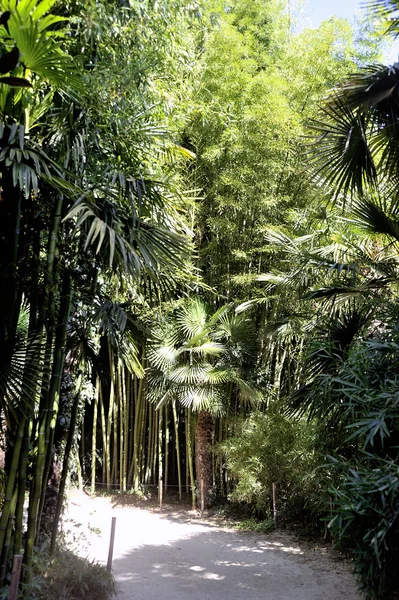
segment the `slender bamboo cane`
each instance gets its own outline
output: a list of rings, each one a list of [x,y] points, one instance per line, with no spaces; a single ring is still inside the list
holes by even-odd
[[[145,442],[146,428],[148,419],[147,418],[149,410],[149,403],[144,401],[142,402],[141,421],[140,433],[139,442],[138,456],[139,476],[139,482],[143,483],[144,470],[145,460]],[[141,384],[142,382],[145,380],[141,380]]]
[[[45,468],[50,422],[50,412],[52,408],[49,404],[50,400],[49,394],[44,394],[41,413],[39,419],[38,446],[31,491],[28,515],[28,525],[24,558],[24,563],[26,567],[25,573],[26,577],[30,577],[30,569],[33,558],[33,550],[39,518],[39,512],[42,488],[42,481]],[[56,255],[62,211],[63,197],[60,193],[56,206],[51,230],[48,242],[47,262],[44,280],[44,297],[41,311],[39,317],[39,326],[41,331],[46,321],[48,330],[47,341],[47,349],[51,351],[50,343],[55,321],[55,306],[58,283],[54,277]],[[49,312],[47,315],[47,306],[49,306]],[[51,296],[51,305],[48,304]]]
[[[97,377],[96,382],[96,392],[94,400],[93,421],[92,439],[91,456],[91,494],[94,495],[96,487],[96,471],[97,441],[97,429],[98,411],[98,407],[100,391],[100,379],[101,378]]]
[[[81,450],[80,455],[80,461],[82,472],[82,478],[85,479],[85,436],[84,419],[82,419],[81,426],[80,447]]]
[[[111,432],[113,419],[114,409],[114,401],[115,397],[114,390],[114,375],[113,354],[110,342],[108,346],[109,353],[109,357],[110,375],[111,379],[110,384],[110,391],[108,413],[107,421],[106,440],[106,477],[107,491],[109,492],[111,489],[112,480],[111,479],[111,450],[110,446],[111,440]]]
[[[142,395],[143,385],[143,381],[141,378],[137,386],[137,378],[135,378],[135,390],[136,394],[135,401],[135,415],[133,435],[133,456],[130,470],[129,479],[133,479],[133,486],[136,491],[139,485],[139,433],[141,424],[140,420],[142,417],[141,405],[143,401]]]
[[[134,431],[135,409],[134,381],[130,372],[126,371],[126,384],[127,404],[129,429],[129,433],[128,438],[126,441],[126,469],[128,470],[127,477],[127,486],[131,486],[132,481],[131,466],[133,458]]]
[[[157,466],[158,458],[158,454],[157,450],[158,446],[159,424],[159,419],[157,413],[154,406],[154,415],[153,424],[154,428],[153,441],[153,469],[152,467],[153,479],[152,481],[155,485],[156,481]]]
[[[82,468],[80,460],[80,456],[79,449],[78,446],[75,451],[75,455],[76,467],[78,482],[78,489],[79,491],[83,491],[83,485]]]
[[[62,509],[66,482],[69,469],[69,462],[73,443],[79,403],[79,392],[75,396],[71,412],[70,425],[67,438],[64,455],[62,472],[60,482],[58,495],[53,525],[50,549],[51,553],[54,553],[55,549],[59,521]],[[78,389],[80,392],[80,385],[78,385]]]
[[[30,428],[31,422],[26,421],[25,428],[24,437],[20,459],[18,485],[18,494],[16,510],[15,527],[14,554],[20,554],[22,547],[23,521],[23,517],[25,496],[27,476],[27,471],[29,451],[30,436],[31,434]]]
[[[100,387],[99,391],[100,393],[99,397],[100,405],[101,418],[101,422],[102,442],[103,450],[102,455],[103,453],[102,472],[102,481],[105,482],[107,474],[108,455],[107,436],[107,430],[105,412],[101,382],[100,383]]]
[[[181,466],[180,448],[179,433],[179,427],[177,415],[176,405],[176,401],[174,399],[172,402],[173,419],[174,421],[175,443],[176,451],[177,471],[178,479],[179,499],[181,502],[182,498],[182,489]]]
[[[169,426],[168,409],[169,407],[167,403],[165,405],[165,455],[164,478],[164,489],[166,493],[168,486],[169,466],[169,441],[170,435]]]
[[[115,387],[116,392],[115,397],[113,405],[114,411],[113,436],[113,452],[112,469],[112,473],[111,477],[112,483],[117,483],[118,477],[118,453],[119,447],[118,441],[120,432],[119,431],[119,404],[120,392],[117,383]],[[117,376],[115,380],[117,381]]]
[[[192,505],[192,509],[195,510],[196,506],[196,495],[194,474],[193,457],[193,445],[191,423],[191,409],[186,410],[186,433],[188,444],[187,451],[188,449],[188,459],[190,480],[191,492]]]
[[[124,466],[123,474],[124,478],[124,491],[128,490],[127,489],[127,484],[129,463],[128,459],[129,453],[129,440],[131,433],[129,430],[130,416],[130,375],[127,369],[123,365],[122,374],[123,379],[124,399],[124,403],[123,407],[124,411],[124,427],[125,431],[123,448]]]
[[[124,370],[123,363],[120,361],[118,372],[119,403],[120,425],[119,450],[120,459],[119,466],[120,493],[125,493],[126,491],[127,476],[126,472],[125,439],[128,434],[125,416],[126,416],[126,391],[124,383]]]
[[[160,509],[162,510],[163,474],[163,458],[162,454],[163,438],[163,408],[161,407],[158,411],[158,438],[157,443],[158,465],[158,497],[160,505]]]
[[[152,461],[153,441],[152,436],[153,438],[153,415],[154,409],[153,405],[149,402],[148,409],[149,414],[148,431],[147,454],[146,468],[145,481],[146,485],[150,483],[152,471]]]
[[[0,549],[3,549],[8,525],[9,519],[13,517],[12,510],[12,502],[18,470],[19,463],[22,444],[24,438],[24,434],[26,421],[26,417],[22,416],[19,421],[11,463],[8,475],[2,512],[0,520]]]
[[[224,497],[225,493],[223,477],[223,456],[221,455],[220,454],[219,465],[220,488],[220,490],[221,497]],[[221,444],[223,440],[223,430],[222,421],[223,420],[219,419],[219,444]]]
[[[9,553],[13,524],[13,519],[18,497],[18,485],[16,485],[12,498],[10,508],[10,513],[5,536],[4,543],[2,549],[0,561],[0,580],[2,586],[6,576]]]
[[[54,436],[58,413],[59,405],[60,388],[65,358],[65,352],[67,332],[67,327],[72,307],[73,291],[70,274],[68,272],[64,278],[61,293],[61,298],[58,321],[56,329],[55,342],[53,352],[53,366],[48,399],[49,415],[50,420],[49,425],[46,431],[46,445],[47,449],[46,460],[42,480],[41,498],[40,502],[38,520],[37,531],[40,532],[40,525],[48,480],[48,476],[53,455],[52,451],[54,442]]]

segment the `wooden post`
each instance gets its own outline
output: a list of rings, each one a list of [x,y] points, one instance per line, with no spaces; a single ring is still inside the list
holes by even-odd
[[[22,555],[14,555],[12,571],[11,582],[9,593],[9,600],[17,600],[21,569],[22,561]]]
[[[107,570],[111,573],[112,565],[113,551],[114,547],[115,535],[116,521],[116,517],[112,517],[111,532],[109,551],[108,555]]]
[[[201,502],[201,518],[203,518],[204,511],[205,507],[204,486],[204,481],[203,477],[201,477],[200,484]]]
[[[272,483],[272,494],[273,508],[273,512],[274,524],[276,530],[277,528],[277,518],[276,499],[276,484],[274,483]]]
[[[161,477],[159,480],[158,488],[159,502],[160,513],[161,511],[162,513],[163,503],[163,481]]]

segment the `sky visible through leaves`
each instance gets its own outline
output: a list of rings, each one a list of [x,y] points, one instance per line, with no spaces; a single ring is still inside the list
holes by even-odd
[[[318,27],[323,20],[329,19],[334,16],[345,18],[352,22],[355,13],[363,10],[369,0],[306,0],[302,1],[290,0],[292,8],[298,10],[299,22],[299,31],[306,27]],[[384,58],[385,62],[391,64],[398,61],[399,51],[399,39],[388,45]]]
[[[351,19],[355,11],[359,10],[364,3],[359,0],[335,0],[331,2],[330,0],[309,0],[305,5],[306,16],[311,19],[312,25],[317,26],[321,23],[320,22],[335,15],[339,17]]]

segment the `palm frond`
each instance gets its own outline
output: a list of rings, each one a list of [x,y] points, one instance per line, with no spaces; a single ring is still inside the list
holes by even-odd
[[[399,34],[399,4],[398,0],[369,0],[364,2],[364,6],[368,9],[372,16],[374,16],[383,20],[384,29],[384,33],[394,35],[395,39]]]
[[[19,411],[30,411],[36,402],[40,388],[39,382],[49,380],[50,373],[45,371],[43,358],[44,346],[43,339],[39,332],[34,332],[28,335],[28,319],[27,310],[23,307],[20,314],[15,340],[12,347],[3,347],[0,356],[0,406],[7,418]]]
[[[353,213],[356,218],[356,223],[368,233],[382,234],[392,238],[399,242],[399,215],[384,203],[380,201],[374,200],[367,198],[358,198],[353,204]]]
[[[312,154],[312,159],[315,179],[322,185],[329,185],[334,191],[335,198],[340,196],[345,200],[347,194],[363,193],[367,186],[375,187],[377,179],[377,171],[370,148],[368,137],[368,116],[358,110],[353,110],[345,97],[336,94],[323,109],[323,120],[316,121],[311,125],[318,135]]]

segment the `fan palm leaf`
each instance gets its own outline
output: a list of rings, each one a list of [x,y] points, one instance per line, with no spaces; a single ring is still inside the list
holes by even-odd
[[[375,185],[377,177],[377,170],[370,150],[368,136],[368,116],[357,110],[352,109],[345,97],[336,94],[323,109],[323,120],[316,121],[312,126],[318,134],[316,141],[316,149],[313,160],[313,166],[316,180],[333,188],[335,192],[335,197],[341,196],[345,197],[348,192],[362,192],[369,185]]]
[[[369,0],[365,5],[374,16],[379,17],[383,20],[384,33],[393,35],[397,37],[399,33],[399,18],[398,14],[399,8],[399,4],[398,0]]]

